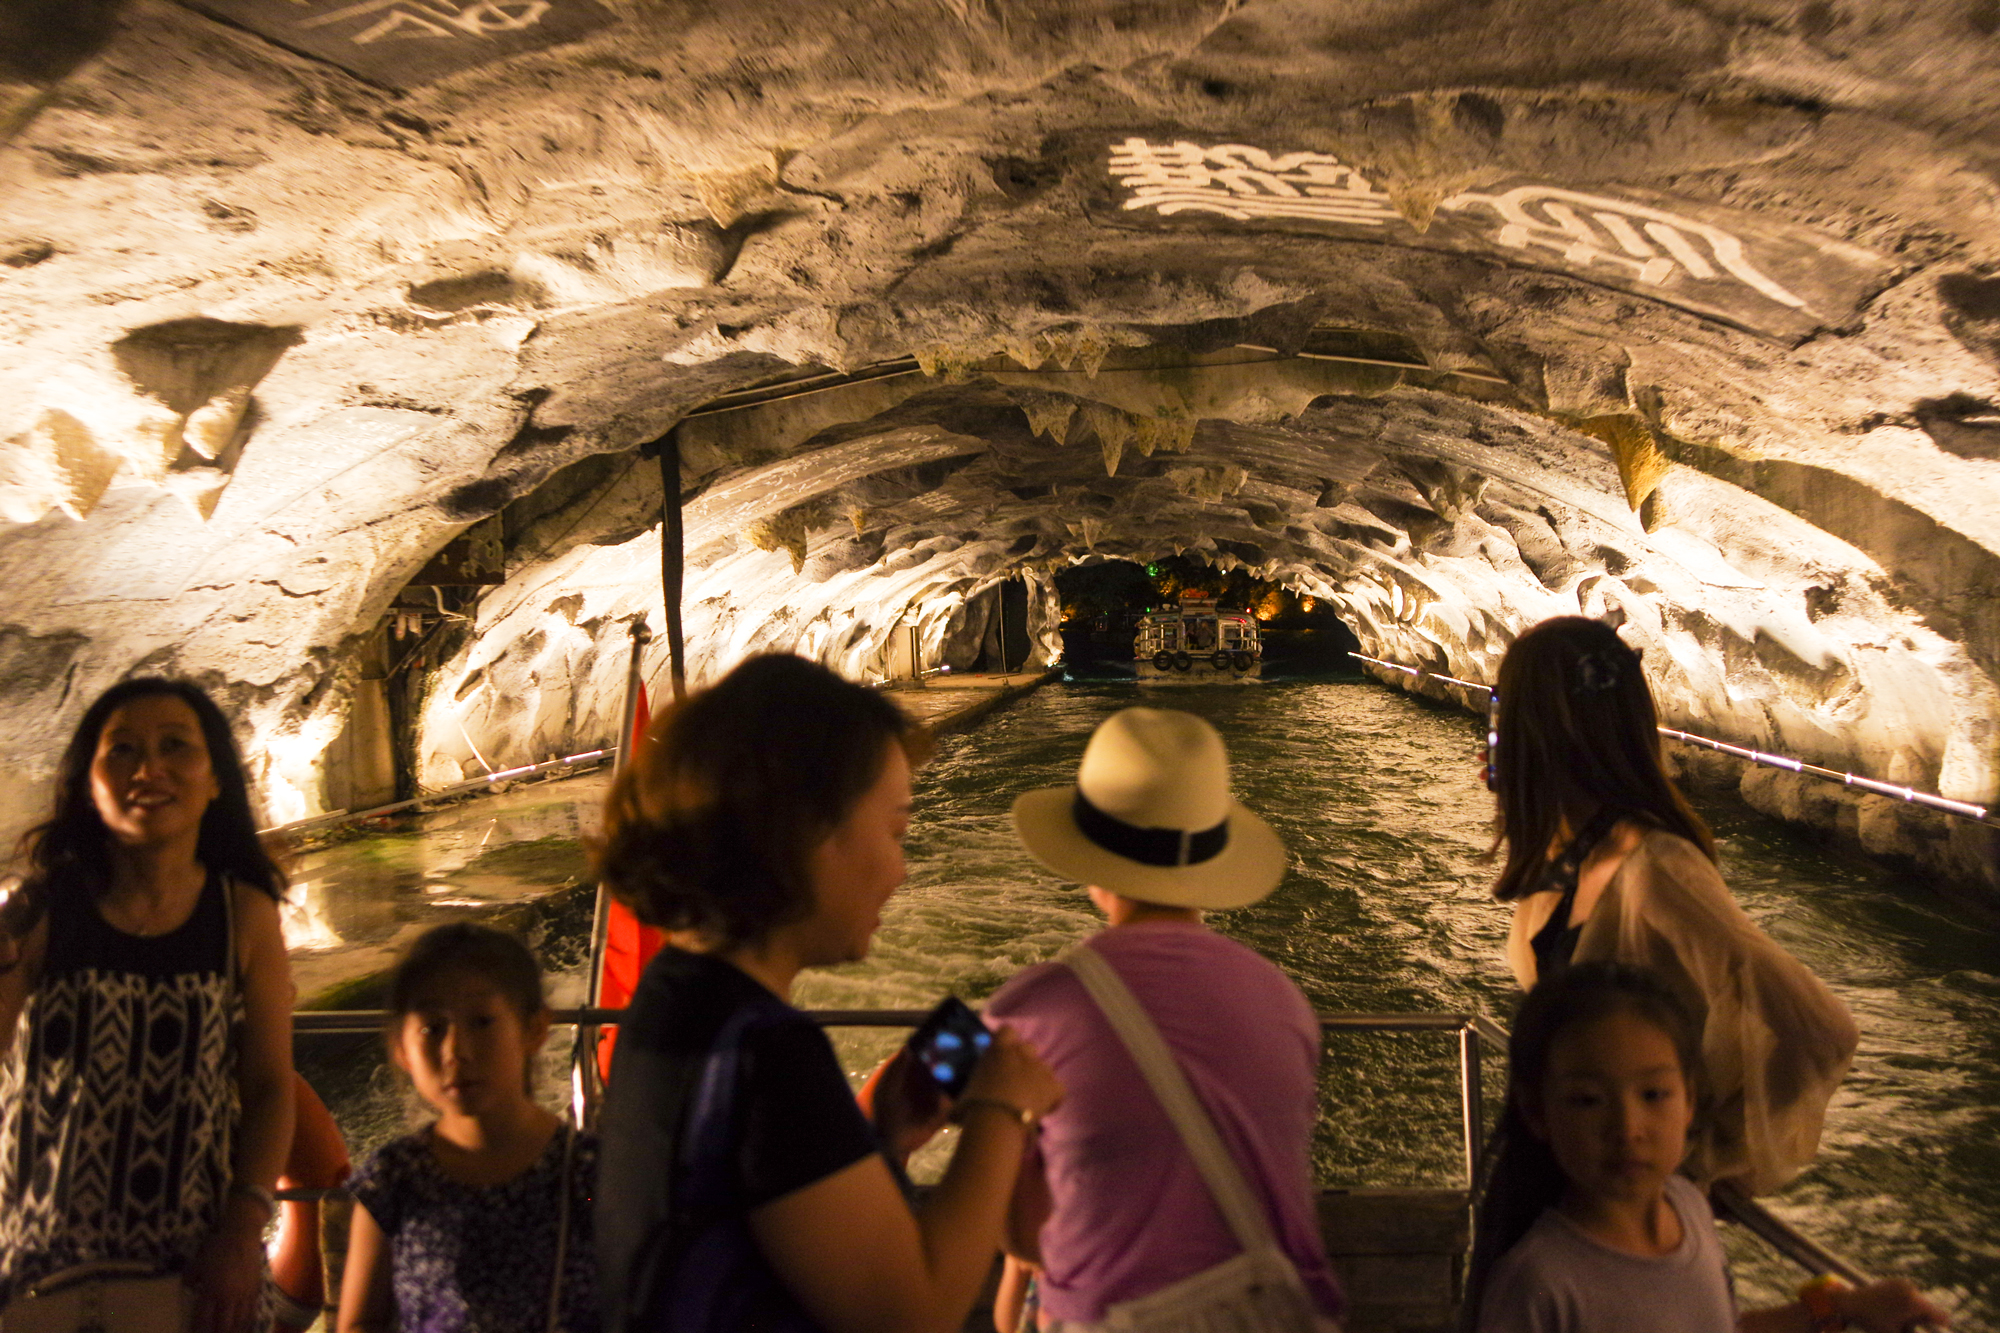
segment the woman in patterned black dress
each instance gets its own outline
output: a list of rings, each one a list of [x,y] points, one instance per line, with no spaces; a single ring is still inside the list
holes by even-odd
[[[290,981],[276,903],[285,881],[257,839],[242,766],[226,719],[199,688],[155,677],[115,685],[88,708],[60,763],[53,815],[23,840],[27,874],[7,900],[0,949],[0,1303],[71,1266],[107,1260],[138,1261],[181,1275],[190,1289],[195,1333],[245,1333],[260,1314],[264,1268],[261,1235],[291,1138]]]

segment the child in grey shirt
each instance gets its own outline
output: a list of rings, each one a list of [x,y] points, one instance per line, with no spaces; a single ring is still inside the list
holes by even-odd
[[[1711,1212],[1697,1188],[1678,1174],[1696,1112],[1697,1027],[1666,983],[1644,969],[1590,961],[1543,980],[1522,1005],[1510,1044],[1509,1091],[1497,1161],[1482,1204],[1468,1296],[1468,1325],[1481,1333],[1784,1333],[1857,1327],[1876,1333],[1898,1333],[1914,1323],[1942,1324],[1944,1314],[1900,1278],[1854,1288],[1816,1280],[1791,1305],[1739,1315]]]

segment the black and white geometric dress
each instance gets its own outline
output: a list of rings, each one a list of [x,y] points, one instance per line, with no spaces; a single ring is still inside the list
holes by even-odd
[[[52,894],[45,964],[0,1068],[0,1303],[11,1299],[29,1284],[78,1263],[112,1259],[142,1261],[180,1272],[219,1221],[231,1177],[239,1103],[237,1069],[242,1000],[234,975],[230,903],[223,880],[211,875],[188,922],[168,935],[135,938],[105,923],[86,893]]]

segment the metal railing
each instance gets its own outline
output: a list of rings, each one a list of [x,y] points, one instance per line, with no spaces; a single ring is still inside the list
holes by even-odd
[[[1478,1011],[1440,1013],[1322,1013],[1316,1016],[1323,1032],[1426,1032],[1455,1034],[1457,1041],[1462,1159],[1468,1197],[1475,1197],[1483,1181],[1486,1134],[1482,1083],[1483,1045],[1504,1056],[1509,1036],[1499,1024]],[[1807,1237],[1733,1186],[1718,1183],[1710,1190],[1718,1215],[1735,1223],[1811,1274],[1831,1273],[1857,1286],[1869,1280],[1862,1269]],[[374,1034],[382,1031],[386,1015],[380,1010],[300,1011],[293,1014],[294,1035]],[[913,1028],[927,1018],[927,1010],[808,1010],[806,1015],[824,1027]],[[617,1026],[623,1009],[574,1008],[554,1011],[554,1024],[591,1030]],[[342,1194],[342,1190],[281,1190],[280,1199],[315,1200]]]
[[[1485,1136],[1483,1091],[1481,1082],[1482,1042],[1493,1042],[1501,1053],[1506,1049],[1506,1034],[1488,1018],[1477,1013],[1324,1013],[1317,1015],[1323,1032],[1431,1032],[1456,1034],[1458,1050],[1461,1148],[1468,1196],[1475,1193],[1483,1180]]]
[[[340,810],[259,830],[260,835],[298,833],[332,826],[344,822],[398,812],[431,802],[468,794],[475,791],[565,768],[594,767],[619,753],[619,746],[608,746],[603,748],[484,774],[480,777],[426,792],[415,797],[359,810]]]
[[[1317,1015],[1322,1032],[1430,1032],[1455,1034],[1458,1048],[1461,1152],[1468,1194],[1476,1191],[1482,1178],[1484,1141],[1484,1106],[1481,1080],[1482,1042],[1489,1042],[1504,1053],[1507,1040],[1504,1030],[1484,1015],[1474,1012],[1445,1013],[1324,1013]],[[379,1010],[343,1010],[335,1011],[298,1011],[293,1014],[293,1035],[362,1035],[382,1032],[386,1014]],[[928,1010],[807,1010],[805,1014],[823,1027],[916,1028],[928,1015]],[[623,1009],[584,1007],[554,1010],[552,1020],[555,1026],[575,1026],[587,1033],[618,1025]],[[322,1198],[325,1191],[287,1191],[282,1198]]]
[[[1864,1270],[1799,1232],[1732,1184],[1718,1182],[1710,1188],[1710,1200],[1718,1216],[1732,1221],[1762,1240],[1774,1250],[1812,1274],[1832,1274],[1855,1286],[1866,1285],[1871,1279]]]
[[[1737,745],[1659,724],[1656,729],[1664,737],[1736,757],[1757,765],[1777,768],[1860,789],[1994,827],[2000,827],[2000,819],[1990,807],[1954,799],[1853,773],[1821,766],[1797,759]],[[1433,680],[1491,696],[1494,685],[1462,679],[1426,669],[1380,659],[1350,651],[1351,657],[1422,680]]]

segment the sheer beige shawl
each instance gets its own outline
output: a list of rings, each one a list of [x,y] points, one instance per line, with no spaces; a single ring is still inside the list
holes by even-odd
[[[1817,1150],[1826,1106],[1849,1066],[1859,1036],[1847,1008],[1818,979],[1765,935],[1732,899],[1716,868],[1694,845],[1671,833],[1652,831],[1623,863],[1582,927],[1575,961],[1606,959],[1650,967],[1668,979],[1701,1021],[1705,1109],[1693,1136],[1686,1170],[1699,1184],[1730,1179],[1755,1195],[1777,1190],[1809,1163]]]

